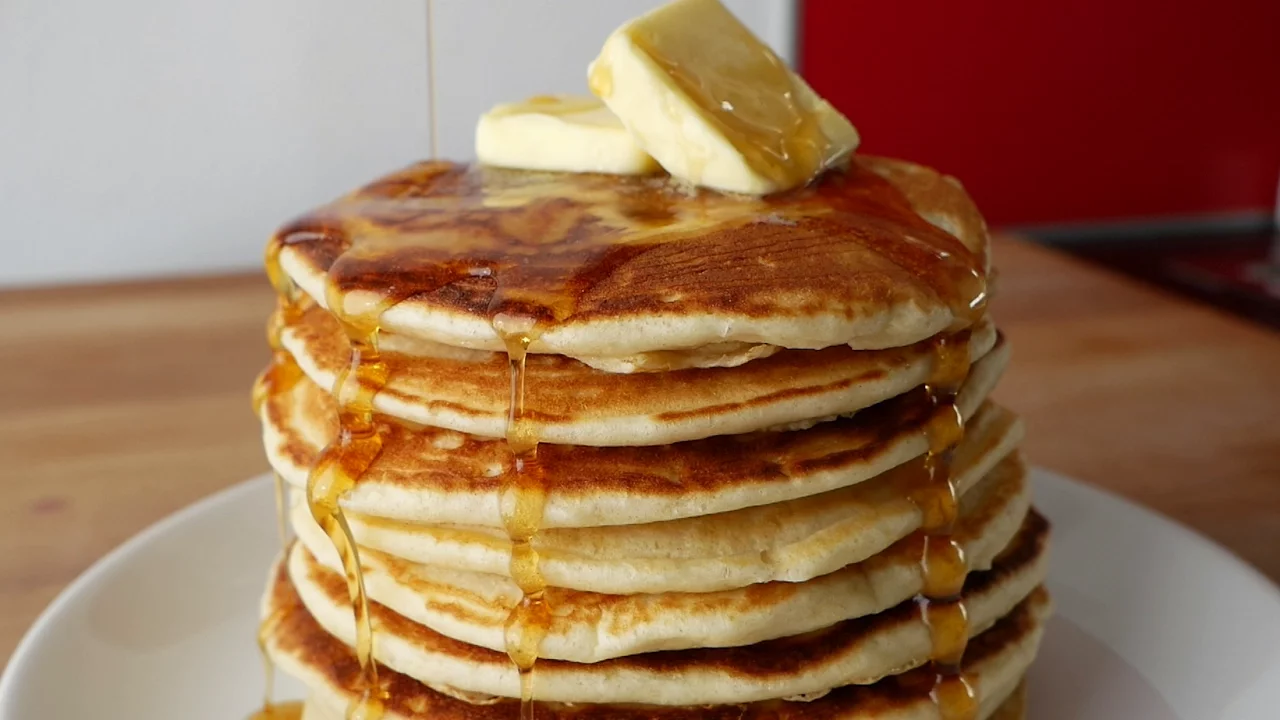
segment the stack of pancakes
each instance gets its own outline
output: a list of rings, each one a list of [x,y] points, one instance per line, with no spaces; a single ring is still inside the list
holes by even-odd
[[[985,311],[990,258],[984,221],[955,180],[904,162],[861,156],[804,188],[761,199],[690,189],[667,178],[545,173],[431,162],[409,167],[299,219],[274,237],[267,262],[282,301],[271,325],[276,357],[257,385],[267,455],[288,491],[287,514],[297,536],[269,580],[262,638],[272,662],[311,688],[308,712],[320,719],[352,712],[396,718],[954,718],[1021,717],[1022,678],[1035,653],[1050,603],[1042,588],[1048,525],[1031,507],[1018,418],[986,399],[1008,362],[1010,349]]]

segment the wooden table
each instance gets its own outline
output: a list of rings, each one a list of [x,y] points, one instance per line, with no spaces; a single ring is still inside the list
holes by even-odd
[[[105,552],[150,523],[196,499],[266,470],[248,400],[250,380],[266,360],[264,321],[273,301],[265,281],[256,275],[0,294],[0,458],[5,499],[0,508],[0,657],[7,657],[26,627],[63,586]],[[1031,429],[1026,448],[1033,461],[1141,501],[1215,538],[1277,580],[1280,571],[1280,335],[1154,291],[1039,247],[1004,239],[996,251],[1001,270],[996,316],[1014,342],[1015,360],[997,396],[1025,416]]]

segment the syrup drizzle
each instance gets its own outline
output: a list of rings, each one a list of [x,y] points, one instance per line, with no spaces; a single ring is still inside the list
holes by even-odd
[[[386,385],[388,370],[377,348],[382,313],[401,298],[392,293],[364,303],[358,310],[351,311],[343,285],[343,263],[340,257],[331,267],[326,292],[327,309],[341,322],[349,341],[349,363],[338,373],[331,391],[339,407],[337,438],[322,450],[307,479],[306,500],[310,513],[332,542],[342,564],[352,606],[356,635],[356,656],[362,671],[354,689],[358,694],[346,711],[347,720],[375,720],[384,714],[385,689],[380,685],[373,655],[374,642],[367,595],[356,545],[339,500],[350,490],[382,451],[382,434],[374,421],[373,398]],[[279,266],[279,254],[289,240],[277,235],[267,247],[266,270],[278,294],[279,311],[269,330],[269,342],[273,350],[273,361],[255,386],[255,405],[259,411],[267,396],[286,391],[301,377],[301,371],[280,341],[282,329],[301,314],[301,293]],[[265,637],[278,618],[268,617],[260,628],[259,639],[267,669],[267,699],[261,712],[254,716],[254,720],[292,717],[278,714],[285,705],[274,705],[269,698],[273,670],[265,652]],[[284,541],[284,488],[277,476],[277,503],[281,536]]]
[[[301,720],[303,713],[303,703],[299,701],[286,702],[269,704],[251,715],[248,720]]]
[[[264,671],[263,705],[260,711],[251,716],[251,720],[268,720],[289,717],[281,714],[288,704],[278,704],[273,701],[275,668],[267,649],[268,636],[280,619],[280,614],[277,610],[261,621],[256,638]],[[285,491],[283,478],[277,473],[273,473],[278,535],[281,546],[282,559],[287,555],[288,543],[286,523]]]
[[[351,602],[356,633],[356,654],[361,672],[356,689],[359,694],[346,710],[346,720],[377,720],[384,715],[386,692],[379,682],[368,599],[357,547],[340,502],[382,451],[382,433],[374,423],[373,399],[386,383],[389,371],[377,348],[382,314],[401,298],[391,294],[357,312],[348,313],[342,285],[342,262],[339,257],[330,268],[325,303],[346,330],[350,346],[349,364],[336,376],[332,392],[339,408],[339,430],[336,440],[322,450],[307,479],[306,500],[311,515],[330,539],[341,561]],[[286,391],[303,376],[301,370],[279,340],[283,327],[298,318],[300,291],[281,267],[279,257],[286,241],[279,233],[268,245],[265,264],[269,280],[277,292],[279,310],[267,335],[274,359],[254,389],[254,413],[259,413],[267,396]],[[294,720],[302,716],[302,703],[272,704],[273,666],[266,652],[266,634],[276,619],[268,618],[259,629],[259,642],[266,671],[266,688],[263,709],[250,720]],[[438,155],[437,108],[435,86],[433,0],[427,0],[428,78],[431,154]],[[287,547],[283,482],[277,473],[275,490],[281,546]],[[325,233],[304,233],[287,241],[325,241]]]
[[[302,377],[301,370],[288,352],[283,348],[281,337],[284,326],[301,316],[300,291],[293,282],[281,269],[279,257],[283,244],[273,240],[268,246],[264,260],[269,280],[276,293],[277,313],[272,315],[267,327],[267,338],[272,357],[267,367],[258,377],[253,385],[252,406],[255,414],[260,414],[268,398],[289,391]]]
[[[277,716],[275,714],[280,706],[273,699],[274,689],[274,664],[268,652],[267,643],[270,633],[280,618],[278,612],[274,612],[260,622],[256,638],[264,671],[263,703],[259,711],[250,716],[250,720],[268,720]]]
[[[915,600],[931,638],[930,659],[934,674],[930,695],[943,720],[974,720],[979,707],[972,684],[961,667],[970,632],[967,607],[961,594],[968,569],[963,547],[952,536],[959,509],[957,489],[951,465],[954,448],[964,435],[963,419],[955,402],[957,393],[970,368],[969,331],[940,335],[934,341],[934,367],[923,389],[924,399],[933,410],[924,430],[930,446],[920,466],[921,476],[911,498],[923,514],[919,540],[922,589]]]
[[[430,151],[432,158],[439,157],[437,110],[436,74],[435,59],[434,18],[434,0],[427,0],[426,5],[427,72],[429,113]]]
[[[298,288],[280,268],[279,259],[281,244],[273,241],[268,246],[264,260],[269,280],[276,292],[278,311],[268,323],[267,336],[269,346],[272,351],[272,360],[253,384],[252,403],[254,414],[260,415],[269,397],[289,391],[302,377],[301,369],[283,347],[281,337],[284,325],[301,313]],[[275,668],[267,649],[268,635],[279,620],[278,613],[273,613],[261,621],[256,638],[264,670],[263,706],[249,720],[284,720],[301,717],[301,703],[275,703],[273,699]],[[288,549],[284,480],[278,473],[273,473],[277,528],[283,558]]]
[[[337,375],[332,391],[338,406],[338,433],[335,441],[322,450],[308,477],[306,499],[312,516],[330,539],[341,561],[354,616],[356,641],[355,650],[361,673],[355,690],[359,693],[346,710],[347,720],[375,720],[384,714],[385,689],[379,684],[377,667],[373,658],[374,642],[368,599],[358,552],[351,530],[340,504],[341,497],[351,490],[382,451],[382,432],[374,421],[373,399],[387,383],[388,369],[377,348],[382,314],[399,299],[393,295],[382,296],[353,311],[341,283],[343,264],[340,259],[331,267],[326,290],[326,305],[346,331],[350,347],[349,362]]]
[[[510,391],[506,439],[512,458],[511,465],[503,478],[499,494],[502,520],[511,542],[510,575],[522,592],[521,600],[509,613],[504,626],[504,641],[507,653],[520,675],[520,720],[534,720],[535,665],[551,620],[546,595],[546,582],[540,571],[538,553],[533,543],[542,523],[547,491],[543,468],[538,459],[538,439],[536,426],[525,410],[525,392],[527,350],[535,336],[535,321],[528,317],[500,312],[494,314],[493,327],[505,344],[510,370]]]

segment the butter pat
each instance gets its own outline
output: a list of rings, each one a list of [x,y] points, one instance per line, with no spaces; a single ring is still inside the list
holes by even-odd
[[[601,101],[589,96],[537,96],[521,102],[497,105],[479,118],[476,133],[476,154],[481,163],[506,167],[538,170],[624,174],[642,174],[656,171],[658,166],[654,159],[638,147],[621,122]]]
[[[843,162],[859,143],[858,133],[848,120],[821,98],[717,0],[678,0],[622,25],[608,39],[589,71],[590,89],[620,118],[639,146],[655,158],[671,175],[693,184],[731,192],[762,195],[804,185],[827,168]]]

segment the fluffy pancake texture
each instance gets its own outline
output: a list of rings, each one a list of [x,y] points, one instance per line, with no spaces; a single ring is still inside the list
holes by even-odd
[[[561,356],[536,354],[528,359],[526,369],[527,402],[543,443],[597,446],[657,445],[721,435],[745,433],[790,423],[857,412],[923,384],[930,374],[932,342],[927,340],[905,347],[858,351],[842,345],[817,351],[787,351],[732,368],[698,368],[659,373],[612,374]],[[506,354],[479,352],[468,358],[405,355],[389,339],[383,343],[381,357],[388,367],[388,381],[373,399],[375,409],[403,420],[488,437],[504,437],[510,388]],[[349,343],[339,323],[316,306],[285,325],[281,341],[313,383],[331,388],[349,363]],[[968,340],[970,358],[975,361],[990,352],[998,340],[993,324],[986,320],[977,326]]]
[[[540,555],[540,572],[551,586],[606,593],[670,592],[706,592],[772,581],[800,582],[872,556],[921,527],[924,519],[920,508],[907,497],[915,472],[890,472],[874,481],[814,496],[718,514],[640,525],[551,529],[539,533],[535,545]],[[510,540],[501,531],[482,527],[417,525],[352,514],[346,518],[359,545],[428,565],[507,575],[510,563]],[[1015,447],[1021,427],[1003,423],[998,408],[992,408],[991,433],[971,433],[957,452],[955,471],[957,490],[963,496]],[[292,519],[307,531],[307,510],[297,504]]]
[[[910,598],[923,589],[919,537],[907,537],[867,559],[802,582],[774,581],[706,593],[685,592],[610,594],[549,588],[548,601],[557,609],[541,645],[542,657],[589,663],[620,656],[661,650],[739,646],[824,628],[844,620],[876,614]],[[405,617],[449,637],[492,650],[504,650],[504,621],[522,597],[516,583],[500,575],[436,566],[424,566],[363,546],[365,580],[370,598]],[[1008,546],[1022,526],[1031,500],[1022,465],[1012,458],[991,471],[965,498],[954,536],[961,545],[970,571],[989,570],[996,556]],[[290,557],[290,572],[305,577],[317,559],[334,573],[342,569],[328,540],[314,523],[295,512],[294,519],[300,540]]]
[[[543,528],[636,524],[711,514],[826,492],[870,479],[926,452],[928,409],[914,398],[900,396],[852,414],[815,424],[805,432],[762,432],[745,435],[721,435],[673,445],[641,447],[596,447],[546,444],[539,452],[548,490],[543,516]],[[385,421],[383,451],[342,502],[353,513],[417,523],[462,523],[500,528],[499,493],[502,477],[510,471],[511,455],[504,440],[480,438],[445,429]],[[330,394],[306,378],[285,392],[270,397],[262,406],[264,442],[271,465],[293,486],[301,488],[321,449],[337,434],[336,405]],[[964,417],[984,428],[992,422],[1017,422],[1005,412],[997,419],[972,420],[1010,360],[1009,344],[1003,340],[975,363],[956,400]]]

